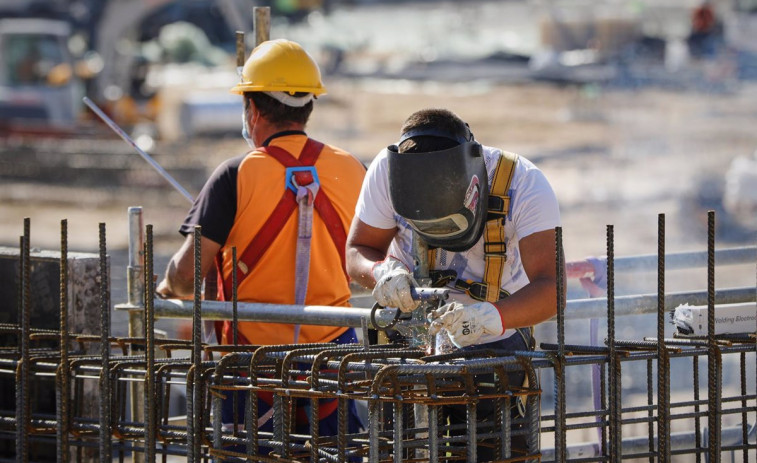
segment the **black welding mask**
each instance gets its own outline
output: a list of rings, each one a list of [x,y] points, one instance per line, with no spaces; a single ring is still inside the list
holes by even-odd
[[[486,219],[488,195],[487,173],[481,145],[470,136],[468,140],[459,140],[460,144],[451,148],[437,151],[416,153],[410,152],[399,153],[397,146],[387,147],[390,197],[394,208],[431,247],[437,247],[456,252],[469,250],[481,236]],[[442,136],[454,138],[431,131],[421,131],[405,134],[401,141],[414,136]]]

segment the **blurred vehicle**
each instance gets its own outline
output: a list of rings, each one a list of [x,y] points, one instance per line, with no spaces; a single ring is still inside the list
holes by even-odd
[[[82,107],[83,85],[81,77],[89,77],[83,64],[75,62],[68,48],[68,42],[71,32],[70,26],[64,21],[42,18],[0,19],[0,134],[28,132],[70,132],[76,129]]]

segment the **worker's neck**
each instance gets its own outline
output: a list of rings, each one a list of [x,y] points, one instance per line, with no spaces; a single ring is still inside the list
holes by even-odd
[[[262,146],[264,142],[274,135],[281,132],[288,131],[304,131],[304,124],[295,123],[285,124],[272,124],[264,119],[260,118],[253,128],[253,140],[256,146]]]

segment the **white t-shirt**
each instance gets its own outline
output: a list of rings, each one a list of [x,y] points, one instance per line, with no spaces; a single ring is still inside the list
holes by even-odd
[[[529,281],[522,264],[518,244],[520,239],[537,232],[553,229],[561,224],[558,201],[545,175],[532,163],[519,155],[510,187],[510,209],[506,217],[505,227],[507,259],[502,271],[501,288],[511,294],[526,285]],[[390,246],[387,253],[401,260],[412,270],[413,266],[412,247],[412,230],[407,222],[394,211],[389,193],[387,149],[377,155],[367,172],[356,207],[356,216],[367,225],[383,229],[399,229]],[[454,269],[459,279],[482,282],[485,266],[483,235],[474,246],[467,251],[456,253],[437,249],[432,270]],[[484,146],[483,150],[490,186],[497,162],[502,153],[499,149]],[[451,288],[450,299],[466,304],[478,303],[464,292]],[[480,342],[487,343],[506,338],[514,334],[516,330],[508,329],[500,336],[487,337]]]

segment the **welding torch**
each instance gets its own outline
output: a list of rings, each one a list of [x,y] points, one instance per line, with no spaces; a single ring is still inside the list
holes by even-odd
[[[423,303],[415,310],[424,309],[430,306],[434,308],[438,308],[448,299],[450,290],[446,288],[424,287],[411,287],[410,292],[412,299]],[[372,325],[379,331],[385,331],[394,328],[400,320],[409,320],[409,318],[401,318],[402,311],[396,308],[396,313],[391,321],[385,325],[380,325],[376,320],[376,312],[385,308],[376,302],[372,308],[370,314],[370,320]]]

